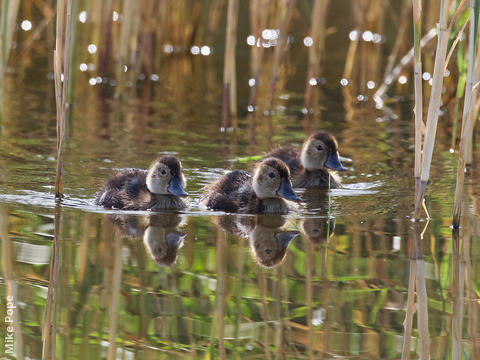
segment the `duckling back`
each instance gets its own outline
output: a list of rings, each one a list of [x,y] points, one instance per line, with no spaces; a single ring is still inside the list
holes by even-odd
[[[244,171],[239,170],[235,170],[226,174],[216,181],[205,188],[205,192],[202,201],[202,203],[210,209],[213,210],[223,211],[233,213],[243,212],[242,208],[250,201],[257,203],[258,199],[255,201],[254,194],[251,184],[251,176]]]
[[[135,169],[130,169],[118,172],[111,177],[102,187],[96,196],[96,204],[108,208],[132,210],[148,209],[151,201],[151,194],[148,190],[146,183],[147,172],[145,170]]]
[[[290,147],[282,147],[271,152],[265,155],[264,158],[273,157],[282,160],[288,167],[290,171],[292,177],[299,171],[303,168],[300,157],[300,151]]]

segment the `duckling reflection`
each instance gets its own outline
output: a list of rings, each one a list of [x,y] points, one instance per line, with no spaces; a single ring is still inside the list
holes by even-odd
[[[245,216],[226,215],[218,218],[217,224],[230,234],[249,238],[250,252],[256,263],[265,268],[272,268],[278,266],[285,260],[287,249],[292,240],[300,233],[297,231],[282,231],[282,228],[285,224],[286,220],[283,216],[276,214],[267,214],[269,215]]]
[[[182,220],[181,216],[174,214],[152,214],[146,216],[124,215],[117,215],[110,217],[115,226],[120,230],[123,236],[135,238],[143,238],[143,242],[147,251],[153,260],[158,265],[169,266],[175,263],[178,257],[178,251],[183,245],[183,241],[186,235],[178,231],[178,227]]]
[[[313,212],[316,214],[320,214],[323,216],[327,216],[329,209],[329,201],[328,190],[320,188],[308,188],[303,191],[302,195],[302,199],[304,202],[305,209],[309,212]]]
[[[316,217],[301,219],[300,226],[301,231],[308,240],[315,244],[320,245],[330,239],[334,235],[335,221],[332,219],[328,219]]]
[[[309,188],[304,191],[302,197],[304,201],[305,207],[308,212],[313,212],[321,216],[311,217],[305,218],[300,221],[300,229],[307,239],[311,241],[312,243],[320,245],[333,236],[335,225],[334,219],[328,219],[329,211],[329,200],[328,193],[325,189],[313,188]]]
[[[281,231],[281,226],[285,224],[285,219],[279,216],[274,219],[270,216],[266,217],[259,217],[257,219],[257,224],[251,233],[249,238],[250,242],[250,251],[255,261],[264,268],[272,268],[281,264],[284,260],[286,256],[286,252],[288,247],[291,242],[299,233],[298,231]],[[280,225],[278,220],[282,220]]]

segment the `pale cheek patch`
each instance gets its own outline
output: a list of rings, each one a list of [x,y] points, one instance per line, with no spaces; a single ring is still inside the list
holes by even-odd
[[[306,149],[303,149],[301,155],[301,159],[302,163],[307,170],[314,170],[318,168],[315,164],[311,159],[312,156],[310,155]]]
[[[167,194],[167,187],[165,181],[168,180],[163,177],[160,178],[156,176],[149,174],[148,173],[146,181],[147,187],[148,188],[150,192],[157,194]]]

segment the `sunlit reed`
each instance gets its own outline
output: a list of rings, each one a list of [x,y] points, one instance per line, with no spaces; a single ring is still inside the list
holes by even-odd
[[[281,11],[280,16],[279,35],[277,45],[274,50],[272,72],[270,83],[270,87],[267,99],[267,108],[270,112],[273,107],[275,93],[279,70],[283,56],[286,50],[288,36],[288,32],[290,27],[291,20],[294,10],[295,4],[295,0],[283,0],[281,3]]]
[[[309,54],[308,63],[306,84],[304,105],[305,111],[305,118],[308,118],[312,101],[312,93],[317,80],[314,78],[320,76],[321,66],[321,58],[324,57],[325,51],[326,22],[327,16],[328,0],[315,0],[311,17],[311,30],[310,32],[312,44],[309,48]]]
[[[256,0],[250,0],[251,27],[254,41],[251,47],[251,79],[253,79],[253,83],[250,89],[249,104],[249,111],[254,111],[257,103],[257,97],[260,84],[260,78],[262,66],[262,61],[264,54],[264,48],[261,43],[262,30],[267,27],[268,11],[259,11],[259,7]],[[261,8],[268,9],[271,0],[262,0],[262,4]]]
[[[427,119],[425,137],[423,148],[422,162],[419,189],[415,197],[415,219],[419,219],[421,214],[422,207],[425,192],[430,173],[430,169],[434,146],[437,126],[441,103],[441,98],[443,87],[444,69],[449,35],[449,31],[447,26],[448,0],[441,0],[440,13],[439,29],[432,86],[432,90],[430,95]]]
[[[11,48],[12,48],[12,44],[14,29],[16,25],[16,21],[20,5],[20,0],[8,0],[10,1],[3,0],[1,7],[0,30],[1,34],[0,38],[1,42],[0,51],[1,51],[0,62],[0,107],[3,106],[3,96],[4,76],[8,66],[8,62]]]
[[[418,192],[421,173],[422,153],[422,135],[425,126],[423,120],[423,105],[422,82],[422,74],[421,51],[420,45],[421,33],[422,4],[420,0],[412,0],[413,10],[414,42],[414,77],[415,99],[415,106],[414,110],[415,122],[415,156],[414,175],[416,192]]]
[[[229,125],[229,119],[232,117],[236,117],[236,110],[237,106],[236,97],[236,65],[235,61],[236,51],[235,52],[236,44],[239,0],[229,0],[228,3],[226,39],[224,62],[223,85],[222,121],[222,126],[225,130]]]
[[[57,2],[57,18],[56,41],[54,56],[54,73],[57,119],[57,161],[56,170],[55,193],[57,199],[63,198],[63,182],[62,178],[63,172],[63,153],[66,125],[67,99],[70,95],[67,90],[69,87],[69,83],[71,48],[72,36],[71,31],[72,25],[72,4],[74,0],[63,0]]]
[[[457,171],[457,178],[455,194],[453,217],[453,226],[457,229],[460,225],[460,218],[463,206],[462,197],[464,186],[466,159],[468,155],[468,149],[472,140],[472,134],[474,123],[474,118],[471,114],[472,106],[472,98],[473,94],[476,90],[473,83],[474,79],[475,50],[475,44],[477,36],[475,26],[475,15],[478,10],[478,3],[474,0],[470,0],[470,13],[469,34],[468,57],[467,79],[466,83],[464,107],[463,112],[459,156]]]

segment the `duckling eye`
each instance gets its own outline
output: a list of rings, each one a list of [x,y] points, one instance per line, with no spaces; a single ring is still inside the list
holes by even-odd
[[[166,175],[167,171],[164,169],[163,169],[160,171],[161,175],[164,175],[162,176]]]
[[[323,149],[322,145],[317,145],[316,149],[319,151],[322,151]]]
[[[267,175],[271,178],[274,178],[275,177],[275,173],[273,172],[271,172]]]

